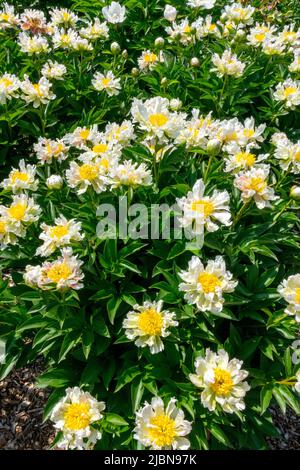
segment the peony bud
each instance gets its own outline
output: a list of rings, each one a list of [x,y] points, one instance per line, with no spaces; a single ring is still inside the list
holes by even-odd
[[[295,200],[298,201],[300,200],[300,186],[294,186],[296,185],[292,186],[291,190],[290,191],[290,197]]]
[[[220,150],[221,148],[221,141],[218,139],[212,139],[208,141],[207,146],[207,151],[208,153],[216,155]]]
[[[132,76],[137,77],[139,75],[139,71],[135,66],[133,69],[132,67],[131,74]]]
[[[166,5],[165,9],[164,10],[164,18],[169,21],[171,22],[175,21],[177,15],[177,11],[176,8],[170,5]]]
[[[61,188],[63,185],[63,180],[61,176],[57,175],[52,175],[46,180],[46,184],[49,189],[61,189]]]
[[[125,48],[122,52],[122,57],[126,59],[128,58],[128,52]]]
[[[165,42],[163,38],[161,37],[159,37],[155,39],[155,47],[159,48],[163,48]]]
[[[166,85],[167,87],[168,81],[166,77],[165,77],[164,76],[161,80],[161,85],[165,87]]]
[[[193,67],[199,67],[200,63],[199,59],[197,57],[193,57],[190,61],[190,65]]]
[[[119,44],[116,42],[112,42],[114,43],[111,43],[110,49],[112,53],[116,55],[117,54],[119,53],[121,49]]]
[[[170,104],[170,108],[172,111],[176,111],[180,109],[182,105],[182,103],[180,99],[173,98],[175,99],[171,99]]]

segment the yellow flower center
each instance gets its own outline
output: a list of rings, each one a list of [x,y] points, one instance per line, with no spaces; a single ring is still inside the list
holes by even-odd
[[[300,162],[300,150],[299,150],[295,152],[294,157],[294,161]]]
[[[237,132],[235,131],[231,132],[229,132],[223,139],[225,143],[227,143],[231,141],[236,141],[238,137]]]
[[[4,221],[0,221],[0,234],[5,234],[6,232],[6,223]]]
[[[84,129],[82,130],[81,130],[79,134],[80,136],[83,140],[87,140],[90,134],[90,130],[88,129]]]
[[[92,152],[99,153],[103,153],[107,151],[108,149],[108,145],[103,143],[98,144],[94,145],[92,150],[94,151]]]
[[[58,225],[50,228],[49,233],[51,238],[57,238],[59,239],[68,234],[68,226],[66,225]]]
[[[47,276],[52,282],[57,283],[62,280],[67,280],[70,276],[72,272],[70,268],[66,263],[62,262],[61,263],[57,263],[51,267],[50,268],[47,273]]]
[[[2,85],[6,88],[7,88],[13,84],[13,83],[10,79],[6,78],[1,78],[0,81],[0,85]]]
[[[247,152],[239,152],[239,153],[235,155],[235,160],[236,158],[237,163],[243,164],[244,163],[248,166],[250,167],[254,165],[256,160],[254,154]]]
[[[255,132],[254,129],[244,129],[244,133],[245,137],[250,138],[254,135]]]
[[[160,335],[162,330],[163,324],[163,319],[161,313],[157,312],[154,308],[149,308],[140,313],[138,319],[138,326],[141,331],[145,334],[148,335]]]
[[[188,25],[186,25],[183,30],[183,32],[187,34],[191,32],[191,27]]]
[[[191,205],[191,209],[194,211],[201,212],[205,217],[206,218],[210,216],[214,210],[214,203],[209,200],[194,200]]]
[[[144,61],[147,63],[154,63],[157,59],[157,55],[153,53],[146,53],[144,56]]]
[[[70,14],[68,12],[64,12],[62,15],[64,22],[68,22],[70,19]]]
[[[110,165],[108,159],[102,158],[100,162],[99,161],[99,165],[101,165],[107,172],[109,169]]]
[[[161,414],[156,416],[155,416],[150,419],[150,423],[152,427],[148,429],[148,433],[151,440],[156,446],[161,447],[165,447],[169,446],[173,443],[176,436],[175,421],[171,418],[165,414]]]
[[[83,164],[79,169],[79,175],[82,180],[86,180],[91,181],[96,179],[98,175],[98,168],[96,165],[88,164]]]
[[[295,302],[298,304],[300,304],[300,288],[296,288],[295,291]]]
[[[149,121],[153,126],[158,127],[164,126],[168,121],[168,117],[165,115],[161,113],[154,113],[156,114],[151,114],[149,117]]]
[[[9,21],[10,17],[10,15],[5,13],[1,13],[0,16],[0,20],[5,21]]]
[[[42,96],[42,94],[43,94],[39,84],[33,84],[33,87],[36,92],[38,96]]]
[[[111,79],[107,77],[106,77],[102,79],[102,84],[104,87],[108,87],[110,85]]]
[[[211,293],[215,292],[216,288],[221,286],[221,280],[215,275],[210,273],[204,272],[198,275],[198,282],[200,283],[205,294]]]
[[[27,173],[21,172],[17,170],[12,173],[11,178],[12,183],[14,183],[18,180],[20,181],[27,182],[29,179],[29,175]]]
[[[87,427],[90,423],[90,405],[87,403],[74,403],[66,405],[64,415],[65,427],[71,431],[75,431],[83,429]]]
[[[60,37],[62,43],[66,45],[70,43],[71,39],[69,35],[67,34],[62,34]]]
[[[297,91],[297,87],[292,86],[290,87],[286,87],[284,91],[284,94],[285,98],[288,98],[289,96]]]
[[[209,28],[208,28],[210,32],[214,31],[216,28],[216,24],[210,24]]]
[[[283,33],[283,35],[284,39],[289,40],[291,40],[295,38],[296,37],[296,33],[291,31],[287,31]]]
[[[262,193],[267,186],[267,184],[263,178],[261,177],[252,177],[248,183],[246,187],[246,189],[252,190],[258,193]]]
[[[26,203],[21,202],[19,203],[13,204],[7,211],[10,217],[16,220],[21,221],[24,217],[26,213],[27,205]]]
[[[227,371],[223,369],[219,368],[215,368],[214,371],[214,383],[210,385],[213,391],[214,391],[216,395],[223,396],[227,396],[230,392],[234,385],[232,379],[231,374]]]
[[[260,42],[264,41],[264,40],[266,36],[266,34],[262,32],[263,33],[259,33],[255,34],[255,39]]]

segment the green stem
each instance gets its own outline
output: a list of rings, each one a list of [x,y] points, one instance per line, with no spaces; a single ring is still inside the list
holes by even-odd
[[[209,175],[209,173],[211,166],[214,156],[215,155],[211,154],[208,161],[204,175],[203,180],[204,178],[204,183],[206,183]]]
[[[244,203],[243,204],[242,206],[234,218],[232,226],[233,228],[242,217],[245,213],[249,206],[249,201],[248,201]]]

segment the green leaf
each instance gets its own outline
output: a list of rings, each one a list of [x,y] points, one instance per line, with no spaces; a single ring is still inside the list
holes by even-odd
[[[260,396],[261,414],[264,414],[267,409],[268,409],[270,402],[272,398],[273,386],[271,385],[266,385],[261,389]]]
[[[117,392],[121,390],[124,386],[133,381],[134,378],[141,374],[141,372],[138,366],[133,366],[123,371],[119,377],[115,390],[115,392]]]
[[[116,426],[127,426],[128,424],[128,422],[123,418],[119,415],[114,413],[106,413],[105,416],[105,420],[111,424],[115,425]]]
[[[107,302],[107,310],[109,319],[112,325],[114,322],[115,316],[120,305],[123,299],[114,297]]]
[[[220,442],[225,446],[231,448],[233,447],[231,443],[226,435],[218,425],[214,423],[212,423],[209,427],[209,429],[212,435]]]
[[[65,358],[71,349],[72,350],[76,344],[79,340],[81,335],[81,331],[72,331],[68,333],[67,333],[62,343],[60,350],[58,359],[58,363],[65,359]]]
[[[134,414],[139,407],[144,391],[143,381],[141,380],[137,381],[135,381],[131,386],[131,396],[132,410]]]

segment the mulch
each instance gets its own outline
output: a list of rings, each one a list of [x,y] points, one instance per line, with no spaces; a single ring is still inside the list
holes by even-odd
[[[13,371],[6,379],[0,382],[0,450],[49,450],[55,434],[55,431],[50,421],[43,423],[43,408],[49,395],[49,390],[40,389],[35,386],[35,380],[37,376],[43,372],[44,366],[43,361],[38,361],[28,367],[24,367]],[[295,415],[290,409],[284,416],[277,408],[272,408],[271,411],[276,426],[280,433],[280,437],[268,439],[269,447],[274,450],[300,449],[300,417]]]
[[[42,362],[38,361],[30,366],[15,370],[4,380],[0,382],[0,450],[44,450],[49,449],[55,434],[54,428],[49,421],[43,423],[43,408],[49,395],[49,391],[44,389],[40,389],[35,386],[35,378],[42,373],[44,367]]]

